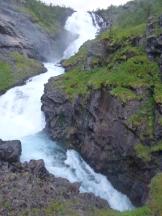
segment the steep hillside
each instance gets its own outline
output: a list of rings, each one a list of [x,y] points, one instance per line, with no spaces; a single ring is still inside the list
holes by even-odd
[[[25,1],[17,0],[12,1],[10,0],[1,0],[0,3],[0,92],[4,92],[4,91],[12,86],[17,85],[21,83],[29,77],[34,75],[39,74],[45,71],[42,64],[38,61],[49,61],[60,56],[67,45],[69,33],[65,31],[63,27],[68,16],[72,14],[72,10],[68,8],[54,7],[50,6],[46,6],[42,3],[35,0],[30,1],[30,0]],[[57,42],[62,45],[58,48]]]
[[[137,1],[131,2],[122,7],[117,7],[111,19],[109,19],[109,12],[111,8],[105,11],[99,11],[106,17],[105,20],[113,20],[112,24],[108,25],[109,29],[101,33],[95,40],[86,42],[75,56],[67,60],[62,63],[68,73],[57,78],[51,78],[45,88],[45,92],[42,98],[43,105],[42,108],[46,117],[46,129],[53,139],[62,140],[66,143],[68,147],[77,149],[88,163],[97,171],[105,174],[116,188],[127,194],[136,206],[140,206],[145,203],[148,198],[149,185],[151,180],[162,168],[162,162],[161,158],[162,150],[162,84],[161,80],[162,54],[162,15],[161,1],[156,0],[152,1]],[[132,215],[156,215],[156,211],[160,211],[159,216],[162,210],[156,209],[151,213],[146,213],[142,212],[129,214]],[[103,215],[115,215],[114,213],[110,214],[103,213]],[[148,5],[153,3],[153,7]]]

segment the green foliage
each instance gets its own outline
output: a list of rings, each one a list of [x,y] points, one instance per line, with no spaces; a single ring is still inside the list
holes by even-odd
[[[140,139],[143,140],[146,138],[144,137],[150,137],[148,138],[152,139],[154,135],[154,121],[155,123],[154,114],[155,104],[153,98],[152,98],[148,96],[148,97],[144,104],[142,105],[141,106],[139,110],[128,119],[128,123],[130,124],[132,129],[136,131],[139,128],[143,128],[140,131]]]
[[[92,215],[95,216],[151,216],[150,213],[151,213],[150,209],[146,206],[143,206],[145,207],[135,209],[131,211],[119,212],[112,210],[102,209],[104,210],[98,210]]]
[[[148,146],[141,144],[139,144],[135,146],[135,150],[139,158],[143,159],[145,162],[146,160],[146,162],[151,160],[151,154],[157,152],[162,151],[162,142],[155,144],[152,146]]]
[[[131,100],[137,100],[141,98],[135,93],[131,90],[127,88],[119,87],[115,87],[117,88],[113,88],[113,90],[111,92],[112,95],[116,97],[120,98],[121,101],[125,103]]]
[[[162,104],[162,85],[161,81],[157,82],[156,82],[154,90],[154,98],[157,104]]]
[[[17,52],[11,52],[8,58],[11,60],[7,61],[1,61],[0,64],[0,92],[4,92],[4,91],[17,84],[21,83],[28,78],[42,72],[42,65],[37,61],[33,59],[31,59]]]
[[[88,52],[87,48],[84,46],[82,46],[79,50],[79,52],[75,55],[68,59],[63,62],[63,66],[66,67],[70,66],[73,65],[71,66],[77,65],[78,67],[78,64],[84,62],[87,56]]]
[[[56,215],[60,214],[58,215],[64,215],[65,211],[65,204],[60,202],[54,202],[50,204],[45,210],[45,215],[51,216]]]
[[[117,7],[118,6],[112,6],[110,7],[106,10],[98,10],[98,13],[107,20],[111,19],[113,24],[113,26],[124,28],[128,26],[132,26],[139,25],[143,23],[146,23],[149,16],[158,16],[162,13],[161,0],[136,0],[128,2],[125,6],[121,6]]]
[[[127,43],[127,40],[131,40],[129,39],[137,36],[142,36],[144,33],[146,28],[146,24],[145,23],[141,23],[143,24],[140,24],[136,26],[129,26],[124,28],[120,27],[116,27],[114,26],[111,30],[111,31],[109,30],[105,31],[98,37],[102,40],[110,40],[111,38],[112,42],[117,42],[119,43],[120,42]]]
[[[50,33],[51,33],[54,35],[60,31],[62,28],[63,30],[64,22],[65,22],[67,17],[73,11],[69,8],[64,8],[59,6],[55,6],[49,5],[51,6],[46,5],[40,1],[34,0],[26,0],[22,8],[21,9],[22,11],[27,13],[31,15],[34,21],[36,22]]]
[[[87,72],[83,71],[79,69],[75,69],[63,75],[61,79],[57,81],[59,87],[64,89],[64,90],[69,96],[73,98],[78,95],[86,94],[92,89],[97,89],[104,85],[112,88],[112,93],[121,98],[119,99],[123,99],[124,95],[127,96],[125,100],[140,99],[129,89],[132,88],[146,87],[148,88],[158,79],[159,79],[158,75],[159,71],[158,66],[154,63],[148,60],[145,54],[141,55],[141,52],[139,56],[135,56],[120,64],[115,65],[111,70],[106,67],[100,67]],[[119,90],[123,90],[120,93]],[[127,93],[126,91],[127,88]]]
[[[0,61],[0,93],[3,89],[4,91],[12,82],[12,78],[11,67],[12,66],[8,65],[8,63]]]
[[[158,175],[154,177],[151,183],[150,188],[151,186],[150,193],[150,199],[148,204],[151,210],[153,216],[162,216],[162,173],[159,173]]]

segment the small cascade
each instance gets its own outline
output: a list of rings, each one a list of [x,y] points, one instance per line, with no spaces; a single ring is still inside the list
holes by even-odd
[[[99,30],[97,31],[101,31],[107,29],[109,26],[109,24],[100,16],[96,13],[94,12],[89,12],[92,18],[94,26],[97,26],[95,27]]]

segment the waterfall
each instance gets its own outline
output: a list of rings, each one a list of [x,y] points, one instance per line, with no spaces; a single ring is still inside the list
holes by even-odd
[[[64,69],[56,65],[61,59],[59,60],[54,60],[53,63],[46,63],[47,72],[43,74],[34,77],[28,80],[25,85],[8,90],[5,94],[0,97],[0,138],[5,140],[20,139],[22,144],[22,152],[21,161],[28,161],[32,159],[43,159],[48,170],[56,176],[65,178],[72,182],[81,182],[80,192],[91,192],[107,201],[112,208],[122,211],[133,207],[127,196],[115,190],[105,176],[95,173],[89,166],[80,156],[77,152],[73,150],[65,151],[65,149],[55,143],[45,134],[41,132],[45,126],[45,119],[43,114],[41,111],[41,101],[40,99],[43,93],[44,85],[50,77],[54,77],[63,73]],[[67,58],[71,56],[78,51],[79,47],[87,40],[95,38],[98,28],[94,26],[90,14],[85,12],[75,12],[68,19],[65,26],[67,30],[78,35],[77,39],[68,46],[64,53],[62,59]]]

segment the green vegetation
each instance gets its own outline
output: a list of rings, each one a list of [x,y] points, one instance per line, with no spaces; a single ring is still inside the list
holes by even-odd
[[[130,90],[127,88],[119,87],[114,88],[111,92],[111,94],[115,96],[115,97],[119,97],[121,101],[125,103],[131,100],[136,100],[140,99],[140,96],[136,96],[138,95],[136,94],[131,90]]]
[[[134,87],[134,89],[143,87],[144,88],[148,88],[153,85],[156,81],[160,79],[159,74],[159,69],[156,63],[149,61],[145,53],[143,55],[135,56],[120,64],[116,64],[112,69],[109,69],[109,65],[106,67],[100,67],[87,72],[75,69],[67,73],[63,76],[57,82],[59,87],[63,89],[71,99],[78,95],[88,94],[90,90],[94,89],[98,89],[102,86],[108,87],[112,89],[111,93],[116,96],[123,100],[130,100],[139,99],[141,98],[129,89]]]
[[[85,47],[85,43],[84,46],[83,46],[80,48],[78,53],[72,57],[68,59],[63,62],[63,66],[66,67],[71,65],[73,66],[77,64],[77,66],[80,62],[82,65],[82,61],[83,63],[86,59],[88,52],[87,48]]]
[[[151,183],[150,195],[150,199],[148,204],[151,210],[151,216],[153,215],[154,216],[162,216],[162,175],[160,172],[158,175],[154,177]]]
[[[12,84],[11,66],[6,62],[4,62],[0,61],[0,91],[5,90],[3,89],[7,89],[8,85],[9,87],[11,82]]]
[[[151,216],[150,213],[150,209],[148,207],[144,207],[142,208],[138,208],[132,211],[128,211],[120,213],[112,210],[99,210],[95,212],[94,216]]]
[[[31,15],[33,19],[33,21],[38,23],[39,25],[45,29],[50,33],[55,36],[58,32],[62,30],[67,17],[73,11],[69,8],[65,8],[58,6],[51,6],[53,5],[48,6],[41,2],[42,1],[32,0],[26,0],[24,4],[22,6],[21,11],[25,12]]]
[[[146,23],[149,16],[154,16],[158,17],[161,14],[162,10],[161,4],[161,0],[136,0],[128,2],[125,6],[118,6],[120,7],[114,6],[109,7],[107,10],[98,10],[98,13],[106,19],[106,20],[111,19],[113,26],[119,27],[122,28],[133,26],[136,26],[141,24]]]
[[[130,124],[132,129],[135,131],[138,129],[140,130],[140,140],[144,140],[147,137],[151,139],[153,138],[154,134],[154,124],[155,120],[154,117],[155,103],[153,99],[150,95],[147,100],[144,104],[142,104],[139,110],[128,119],[128,123]]]
[[[161,5],[161,1],[157,0],[141,0],[129,2],[126,6],[116,7],[110,7],[107,11],[101,10],[100,12],[112,16],[112,27],[102,33],[94,40],[83,45],[77,54],[64,62],[65,67],[73,68],[69,72],[62,76],[54,83],[66,93],[70,100],[74,100],[79,95],[88,96],[92,91],[100,89],[104,87],[108,90],[108,93],[112,95],[126,105],[130,101],[136,101],[136,104],[140,103],[141,104],[138,109],[128,119],[126,123],[130,129],[137,133],[141,143],[148,138],[153,145],[155,133],[155,114],[156,104],[162,104],[162,86],[160,70],[157,62],[148,59],[145,49],[146,39],[146,29],[148,17],[151,15],[156,15],[151,19],[153,22],[154,30],[153,34],[157,35],[162,31],[157,18],[162,11]],[[101,48],[104,45],[105,49],[102,56],[93,53],[93,46],[96,46],[96,49],[99,53]],[[92,56],[89,57],[88,49],[92,49]],[[147,160],[150,154],[145,154],[143,158]],[[154,151],[156,149],[150,149],[150,152]],[[143,154],[143,150],[141,147],[141,154]]]
[[[145,161],[150,161],[151,159],[151,154],[154,153],[161,151],[162,151],[162,142],[155,144],[152,146],[148,146],[141,144],[136,145],[135,148],[136,152],[138,156],[139,157]]]
[[[30,215],[37,216],[41,215],[52,216],[78,216],[83,213],[83,215],[90,216],[162,216],[162,204],[161,206],[162,200],[162,173],[159,173],[158,175],[153,178],[151,183],[150,186],[150,192],[149,199],[147,203],[144,207],[134,209],[134,210],[130,211],[120,212],[110,209],[100,209],[94,208],[91,206],[85,207],[81,207],[82,205],[79,200],[63,200],[59,201],[54,200],[54,201],[49,203],[46,207],[29,209],[20,213],[20,216],[26,216]],[[6,203],[7,208],[10,212],[10,207],[8,207],[9,203]]]
[[[41,73],[43,69],[42,65],[37,61],[33,59],[31,59],[17,52],[11,52],[9,56],[10,61],[0,61],[0,78],[1,76],[0,83],[0,92],[3,92],[8,89],[15,85],[17,85],[21,83],[28,78],[37,74]]]
[[[111,41],[117,43],[122,42],[124,42],[125,43],[121,45],[123,45],[127,43],[128,41],[129,40],[134,37],[138,36],[142,36],[144,33],[146,29],[146,25],[147,24],[143,23],[135,26],[128,26],[123,29],[122,27],[116,27],[114,26],[111,30],[111,31],[109,30],[105,31],[98,37],[102,40],[113,40]]]
[[[112,210],[97,210],[94,215],[95,216],[162,216],[162,179],[162,175],[160,172],[158,175],[153,178],[150,187],[150,191],[149,200],[145,207],[138,208],[132,211],[128,211],[120,213]]]

